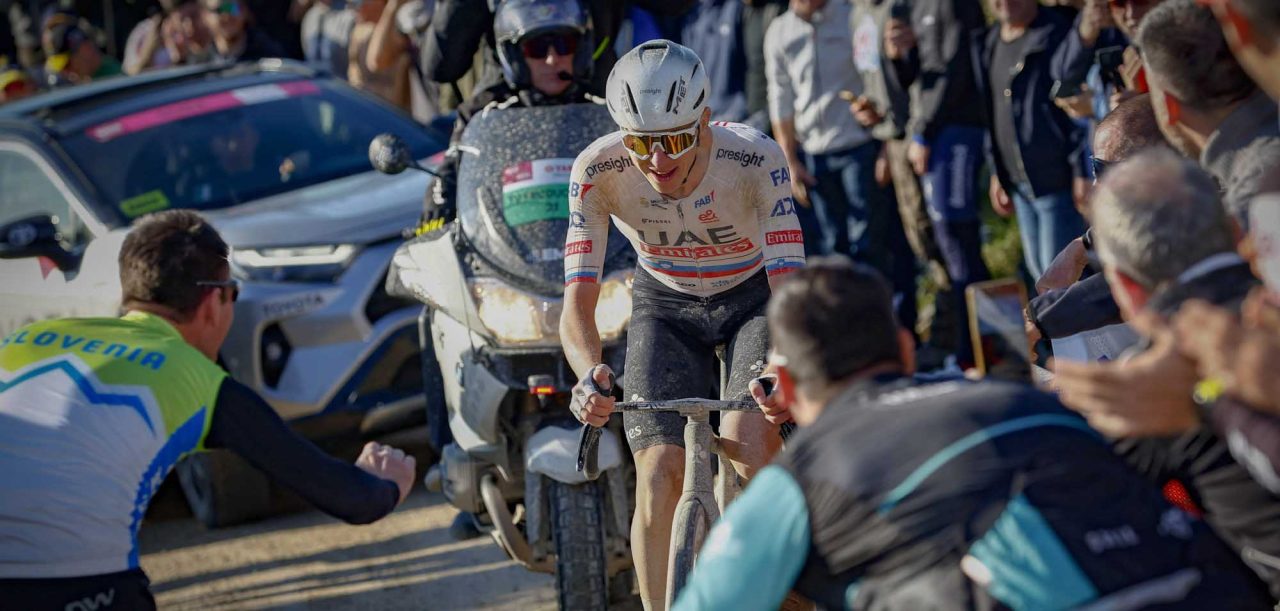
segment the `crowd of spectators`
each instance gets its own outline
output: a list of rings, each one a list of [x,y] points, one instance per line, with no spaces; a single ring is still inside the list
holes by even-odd
[[[983,207],[1017,219],[1024,268],[1034,287],[1026,321],[1030,337],[1045,344],[1109,328],[1130,347],[1124,359],[1052,363],[1052,387],[1158,486],[1175,485],[1188,510],[1204,515],[1280,595],[1280,586],[1280,379],[1270,372],[1280,353],[1280,1],[1255,0],[582,0],[594,29],[591,77],[579,93],[600,95],[615,58],[635,45],[660,36],[688,44],[706,61],[715,119],[748,123],[773,135],[785,152],[809,252],[847,254],[878,269],[891,283],[900,324],[915,329],[917,282],[923,273],[940,289],[936,308],[966,322],[965,287],[991,277],[984,257]],[[0,103],[44,90],[180,64],[282,57],[308,61],[426,121],[505,91],[493,26],[494,0],[156,0],[143,12],[118,9],[103,23],[101,3],[10,1],[0,32]],[[974,362],[969,330],[963,322],[930,334],[964,369]]]

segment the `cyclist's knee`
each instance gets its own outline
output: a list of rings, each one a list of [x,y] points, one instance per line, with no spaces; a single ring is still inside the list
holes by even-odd
[[[781,438],[778,426],[767,422],[761,414],[755,413],[747,414],[733,413],[726,414],[721,423],[721,446],[732,461],[736,462],[739,472],[745,477],[751,477],[756,470],[769,462],[781,447]]]
[[[683,448],[676,445],[663,444],[646,448],[635,453],[637,476],[638,501],[642,498],[649,500],[650,504],[657,505],[674,504],[682,490],[683,480],[685,453]]]

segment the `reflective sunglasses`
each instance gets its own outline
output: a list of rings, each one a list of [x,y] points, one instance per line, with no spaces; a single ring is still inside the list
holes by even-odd
[[[694,148],[698,141],[699,125],[695,125],[685,130],[672,132],[646,133],[624,132],[622,140],[624,146],[640,160],[646,160],[651,158],[658,148],[664,151],[668,157],[674,160],[679,158]]]
[[[544,59],[548,54],[553,47],[559,56],[567,56],[576,53],[578,41],[577,37],[566,33],[556,33],[543,35],[525,40],[521,43],[522,52],[526,58],[537,59]]]
[[[231,303],[237,302],[240,292],[240,284],[238,280],[232,279],[224,281],[197,281],[195,286],[221,289],[225,290],[229,289],[231,296]]]

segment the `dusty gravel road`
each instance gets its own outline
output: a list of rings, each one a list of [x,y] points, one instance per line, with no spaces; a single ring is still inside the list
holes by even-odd
[[[316,511],[273,518],[254,524],[209,531],[190,518],[149,523],[140,530],[141,564],[150,576],[157,601],[162,610],[209,609],[300,609],[441,610],[468,609],[555,609],[553,577],[529,572],[509,561],[488,537],[455,543],[446,532],[455,512],[441,496],[418,488],[394,514],[375,524],[357,527],[345,525]]]

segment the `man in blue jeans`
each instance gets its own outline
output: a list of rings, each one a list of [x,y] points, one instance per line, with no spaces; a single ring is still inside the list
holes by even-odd
[[[789,10],[775,19],[767,31],[764,44],[770,116],[774,135],[787,157],[793,193],[805,232],[807,253],[842,253],[873,266],[891,280],[899,322],[912,329],[916,318],[915,286],[916,262],[903,231],[894,195],[875,181],[875,166],[882,146],[854,118],[841,94],[862,95],[864,85],[854,64],[849,4],[845,1],[791,0]],[[819,227],[805,226],[805,207],[811,205]]]
[[[939,249],[951,279],[950,303],[959,321],[967,320],[966,286],[991,277],[982,258],[977,184],[985,135],[985,117],[980,107],[971,102],[976,96],[970,33],[983,27],[985,20],[979,0],[910,0],[908,10],[891,16],[884,33],[884,50],[896,78],[889,81],[909,89],[910,105],[908,158],[921,183]],[[971,366],[973,359],[967,324],[956,325],[957,356],[962,366]]]
[[[1041,10],[1035,0],[1007,0],[997,5],[997,23],[988,31],[977,72],[980,94],[988,109],[993,174],[990,188],[993,207],[1004,216],[1016,209],[1027,267],[1033,278],[1039,279],[1060,250],[1083,233],[1086,225],[1076,206],[1088,195],[1083,158],[1085,131],[1051,100],[1053,54],[1072,31],[1072,21],[1056,11]]]

